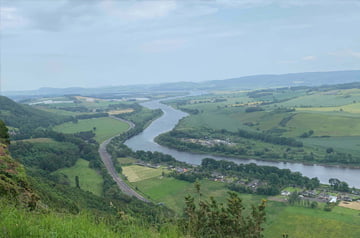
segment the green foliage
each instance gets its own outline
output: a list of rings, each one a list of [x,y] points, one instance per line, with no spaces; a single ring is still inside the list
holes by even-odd
[[[19,104],[15,102],[4,96],[0,96],[0,118],[9,126],[19,129],[15,135],[13,135],[13,138],[20,139],[29,138],[34,130],[38,128],[45,128],[67,121],[71,120],[71,117],[61,116],[48,112],[33,108],[27,105]]]
[[[229,197],[226,206],[217,202],[212,196],[209,201],[199,201],[198,205],[195,205],[195,199],[191,196],[187,196],[185,199],[184,218],[181,220],[179,225],[184,234],[193,237],[235,237],[250,238],[263,237],[262,234],[263,229],[262,225],[265,221],[265,199],[258,207],[252,206],[251,214],[245,215],[242,201],[237,194],[229,192]],[[200,194],[200,188],[196,189]]]
[[[8,129],[5,124],[1,119],[0,121],[0,143],[5,143],[3,144],[9,145],[10,143],[8,131]]]
[[[59,132],[66,133],[76,133],[88,131],[92,131],[95,126],[96,130],[94,131],[95,135],[95,139],[97,142],[101,142],[111,137],[126,131],[129,127],[127,123],[111,118],[105,117],[100,118],[86,119],[80,120],[76,123],[70,122],[65,123],[54,127],[54,130]]]

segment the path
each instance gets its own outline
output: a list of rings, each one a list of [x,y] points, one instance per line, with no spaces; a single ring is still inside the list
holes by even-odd
[[[138,193],[134,190],[121,179],[115,169],[112,161],[111,156],[107,151],[106,148],[113,138],[114,138],[119,135],[110,138],[100,144],[98,152],[107,170],[122,192],[130,196],[133,196],[145,202],[151,202],[145,198]],[[109,116],[112,118],[129,124],[129,126],[130,126],[128,130],[132,129],[135,125],[131,122],[127,121],[123,119],[112,116]]]

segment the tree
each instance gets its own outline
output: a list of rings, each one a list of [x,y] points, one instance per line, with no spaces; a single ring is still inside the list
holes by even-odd
[[[236,193],[229,192],[229,197],[227,200],[227,206],[217,203],[215,199],[211,196],[209,201],[204,201],[200,200],[198,205],[195,205],[194,198],[190,195],[185,198],[184,218],[179,223],[180,228],[186,236],[195,237],[203,237],[210,238],[225,237],[256,238],[264,237],[262,235],[263,228],[261,227],[265,220],[265,200],[263,200],[259,206],[252,206],[252,210],[247,216],[243,212],[245,208],[244,207],[241,200]],[[195,189],[200,193],[198,184]]]
[[[75,176],[75,180],[76,188],[79,188],[80,190],[79,177],[77,176]]]

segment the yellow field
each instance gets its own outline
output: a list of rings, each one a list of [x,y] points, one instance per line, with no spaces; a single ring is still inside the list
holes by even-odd
[[[107,112],[111,115],[122,114],[126,113],[130,113],[134,111],[134,109],[130,108],[128,109],[118,110],[114,110]]]
[[[76,96],[74,97],[78,100],[89,102],[102,101],[104,100],[96,98],[88,97],[80,96]]]
[[[313,111],[328,112],[332,112],[336,111],[338,112],[342,110],[343,112],[354,113],[360,113],[360,103],[353,103],[348,105],[333,107],[316,107],[300,108],[296,108],[297,111]]]
[[[122,167],[122,172],[127,178],[129,182],[136,182],[144,180],[155,177],[161,176],[163,169],[161,168],[156,169],[143,166],[136,165],[132,165],[130,166],[126,166]]]
[[[353,209],[358,210],[360,210],[360,202],[358,201],[351,202],[347,202],[341,201],[343,202],[340,202],[339,206]]]
[[[50,138],[31,138],[33,139],[29,139],[19,140],[19,141],[23,142],[40,143],[47,143],[54,142],[54,140]]]

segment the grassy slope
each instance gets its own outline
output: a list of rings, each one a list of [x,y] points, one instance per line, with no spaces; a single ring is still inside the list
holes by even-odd
[[[133,237],[141,238],[156,237],[180,237],[176,226],[170,225],[161,227],[160,231],[153,228],[140,225],[135,225],[120,219],[115,225],[110,225],[106,224],[101,220],[96,221],[96,217],[89,214],[83,213],[77,215],[49,213],[37,213],[31,212],[17,208],[11,205],[6,205],[0,201],[0,237],[14,238],[23,237],[48,237],[71,238],[76,238],[101,237],[105,238],[120,237],[128,238]]]
[[[300,113],[296,115],[287,123],[287,127],[291,130],[283,135],[293,137],[301,135],[303,132],[313,129],[315,136],[360,136],[360,127],[359,118],[346,117],[338,116],[331,116],[319,114],[309,113]]]
[[[96,134],[95,138],[99,143],[109,138],[125,131],[129,128],[129,124],[107,117],[102,118],[88,119],[80,120],[76,123],[69,122],[54,127],[54,130],[65,133],[74,133],[84,131],[89,131],[96,127],[95,135]]]
[[[326,212],[320,209],[314,209],[289,206],[279,203],[273,202],[269,204],[267,225],[265,228],[265,237],[281,237],[281,234],[285,233],[289,234],[289,237],[299,238],[308,237],[318,238],[345,237],[360,237],[360,219],[358,215],[358,211],[339,207],[335,207],[332,212]]]
[[[89,163],[88,161],[81,159],[79,159],[73,167],[60,169],[54,172],[56,174],[61,173],[67,176],[71,185],[71,186],[75,186],[75,176],[79,176],[79,178],[80,188],[86,191],[89,191],[99,196],[101,196],[102,192],[102,188],[103,180],[102,176],[95,171],[95,170],[88,167]]]

